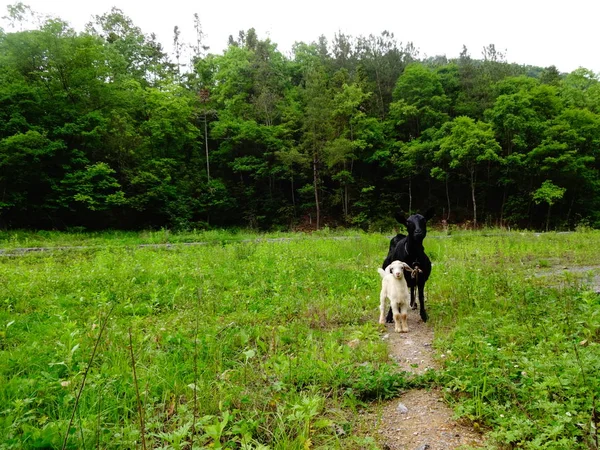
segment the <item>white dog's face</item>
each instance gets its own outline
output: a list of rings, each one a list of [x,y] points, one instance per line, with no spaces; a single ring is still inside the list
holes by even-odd
[[[404,276],[403,275],[404,266],[400,264],[393,264],[390,269],[390,270],[392,274],[395,278],[399,279]]]

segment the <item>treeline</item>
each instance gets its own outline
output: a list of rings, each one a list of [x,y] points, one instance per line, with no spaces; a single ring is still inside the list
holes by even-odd
[[[358,38],[337,34],[331,42],[297,43],[288,58],[269,40],[260,40],[253,29],[239,34],[222,54],[207,53],[199,21],[195,16],[197,39],[194,44],[182,44],[175,28],[173,57],[169,57],[153,35],[146,35],[117,8],[91,22],[81,34],[59,19],[45,19],[35,31],[0,32],[0,227],[68,228],[72,227],[105,228],[247,226],[263,229],[332,225],[375,227],[390,225],[394,210],[416,211],[436,205],[438,220],[473,225],[505,225],[533,228],[569,228],[582,224],[600,227],[600,84],[597,75],[583,68],[563,75],[554,67],[542,68],[509,64],[492,44],[484,49],[480,58],[472,58],[465,47],[458,59],[420,58],[412,44],[402,45],[390,33]],[[16,25],[29,10],[21,4],[9,7],[9,17]]]

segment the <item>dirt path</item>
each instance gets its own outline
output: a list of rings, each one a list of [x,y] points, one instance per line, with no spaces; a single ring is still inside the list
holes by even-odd
[[[444,403],[440,392],[436,390],[410,390],[403,394],[399,398],[381,405],[381,410],[374,416],[383,450],[448,450],[457,449],[462,446],[475,447],[482,446],[483,438],[470,427],[463,425],[452,419],[453,411]],[[431,327],[421,321],[416,311],[410,311],[408,321],[409,333],[394,333],[392,324],[386,325],[387,333],[383,336],[388,342],[390,357],[396,361],[400,370],[422,375],[427,370],[436,368],[432,347],[433,331]]]

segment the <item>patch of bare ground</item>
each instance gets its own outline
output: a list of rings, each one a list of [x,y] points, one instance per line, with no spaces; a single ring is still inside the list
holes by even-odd
[[[562,275],[569,274],[580,279],[583,284],[595,292],[600,294],[600,265],[568,265],[556,263],[549,267],[538,267],[534,275],[536,277],[552,277],[558,275]]]
[[[452,409],[446,405],[439,390],[414,389],[406,392],[396,399],[378,404],[369,414],[369,420],[377,429],[377,439],[383,450],[450,450],[464,448],[482,448],[484,442],[483,437],[470,426],[454,420]],[[386,324],[387,331],[383,337],[388,342],[390,358],[397,362],[398,370],[418,375],[437,367],[432,348],[433,330],[428,324],[422,322],[416,311],[409,311],[409,333],[394,333],[393,324]]]

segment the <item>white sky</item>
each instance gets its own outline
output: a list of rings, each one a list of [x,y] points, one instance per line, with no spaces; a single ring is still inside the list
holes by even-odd
[[[498,51],[506,52],[507,61],[544,67],[555,65],[561,72],[569,72],[581,66],[600,73],[600,28],[597,23],[600,16],[600,3],[593,0],[574,0],[560,2],[553,0],[397,0],[374,1],[306,0],[288,2],[283,0],[215,0],[202,2],[186,0],[21,0],[36,12],[50,14],[68,22],[79,32],[93,15],[107,13],[113,5],[119,8],[146,34],[155,33],[166,51],[173,51],[173,27],[180,26],[182,41],[194,42],[193,14],[198,13],[210,52],[219,53],[225,48],[229,34],[237,37],[239,31],[254,27],[260,39],[270,38],[284,54],[288,54],[294,41],[315,42],[322,33],[330,42],[337,31],[354,36],[374,34],[378,35],[385,30],[392,32],[398,41],[404,43],[411,41],[420,51],[420,56],[445,55],[449,58],[458,57],[464,43],[473,58],[481,58],[482,47],[493,43]],[[0,0],[0,16],[6,15],[6,7],[15,0]]]

